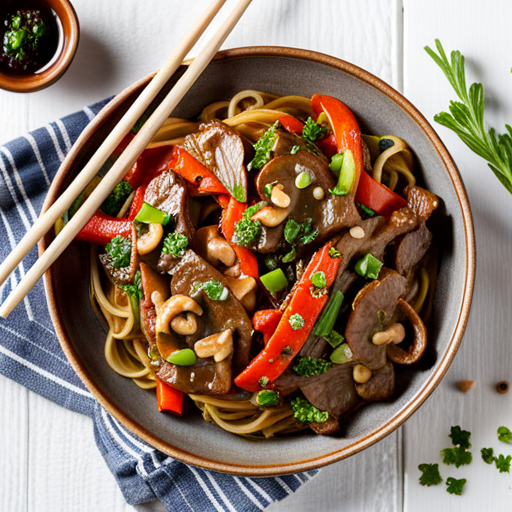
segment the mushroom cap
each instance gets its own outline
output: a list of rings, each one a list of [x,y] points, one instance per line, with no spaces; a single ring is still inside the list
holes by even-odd
[[[345,333],[345,338],[356,359],[373,371],[382,368],[386,363],[386,345],[376,346],[372,341],[372,337],[375,332],[383,330],[385,326],[392,323],[399,298],[407,292],[407,280],[394,271],[382,267],[379,279],[368,284],[359,291],[353,303],[353,310],[349,317]]]

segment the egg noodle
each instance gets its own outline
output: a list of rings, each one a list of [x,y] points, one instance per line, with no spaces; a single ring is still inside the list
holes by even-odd
[[[91,301],[95,310],[100,310],[108,325],[108,332],[105,344],[105,358],[110,367],[120,375],[131,379],[142,389],[156,388],[156,378],[148,353],[148,343],[140,327],[139,319],[135,318],[129,299],[121,287],[115,286],[107,277],[98,264],[98,247],[91,244]],[[237,130],[243,137],[254,143],[285,113],[305,119],[313,114],[310,99],[300,96],[288,96],[280,97],[253,90],[244,90],[235,95],[230,101],[218,101],[205,107],[198,118],[202,122],[218,119]],[[270,437],[277,433],[291,433],[308,427],[294,420],[292,409],[288,406],[261,409],[247,400],[229,400],[211,396],[189,395],[207,420],[234,434]],[[373,163],[373,178],[395,191],[401,174],[405,179],[409,188],[415,185],[412,154],[403,140],[393,136],[378,137],[365,135],[363,138],[370,151]],[[437,251],[433,248],[423,259],[410,284],[413,296],[410,302],[427,323],[431,315],[437,272]],[[199,123],[179,118],[169,118],[155,135],[148,147],[156,147],[181,143],[186,135],[197,131]],[[378,154],[379,139],[392,139],[393,145]],[[133,198],[133,194],[119,214],[123,217]]]

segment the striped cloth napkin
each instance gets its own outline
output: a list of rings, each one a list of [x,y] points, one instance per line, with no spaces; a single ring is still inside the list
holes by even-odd
[[[285,498],[314,476],[316,471],[274,478],[244,478],[208,471],[179,462],[153,448],[129,432],[98,404],[73,370],[62,351],[54,331],[47,307],[42,280],[6,320],[0,320],[0,373],[14,380],[35,392],[69,409],[92,417],[97,446],[118,483],[127,502],[134,505],[159,499],[168,510],[208,512],[213,511],[261,511],[271,503]],[[107,99],[28,134],[0,147],[0,262],[5,259],[39,215],[48,188],[63,159],[81,132],[109,100]],[[38,257],[35,247],[0,290],[2,302]]]

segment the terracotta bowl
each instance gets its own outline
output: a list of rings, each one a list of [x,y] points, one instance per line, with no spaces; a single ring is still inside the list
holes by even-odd
[[[43,89],[51,85],[61,78],[70,65],[76,53],[80,32],[78,19],[75,11],[69,0],[45,0],[45,2],[57,15],[59,20],[60,40],[58,49],[55,57],[50,66],[40,73],[33,73],[21,76],[15,76],[0,72],[0,88],[14,92],[23,92],[21,93],[34,92]]]
[[[297,94],[309,97],[314,93],[332,95],[346,102],[355,113],[366,133],[393,134],[405,139],[413,150],[419,167],[420,182],[441,197],[441,204],[430,224],[442,252],[433,319],[429,334],[429,350],[421,362],[410,368],[398,367],[396,398],[392,402],[368,404],[344,421],[341,436],[329,437],[306,434],[274,438],[264,442],[252,442],[230,434],[203,420],[198,412],[179,418],[157,412],[155,392],[141,390],[131,381],[116,374],[107,366],[103,354],[106,331],[89,303],[89,247],[79,243],[73,243],[47,273],[45,278],[48,301],[54,324],[64,351],[75,369],[99,402],[126,427],[155,447],[181,461],[213,470],[248,476],[276,475],[312,469],[350,456],[372,445],[394,431],[419,407],[438,385],[451,363],[459,347],[468,318],[475,275],[475,250],[472,217],[464,185],[452,159],[436,133],[415,107],[388,85],[369,73],[353,65],[325,55],[301,50],[271,47],[252,47],[220,52],[174,112],[174,116],[189,117],[198,115],[204,106],[215,101],[229,98],[242,89],[257,89],[280,95]],[[45,204],[47,209],[89,158],[117,121],[151,79],[151,75],[140,80],[114,98],[91,123],[74,146],[54,181]],[[167,88],[171,87],[184,72],[183,66],[169,82]],[[51,234],[42,241],[41,250],[51,241]]]

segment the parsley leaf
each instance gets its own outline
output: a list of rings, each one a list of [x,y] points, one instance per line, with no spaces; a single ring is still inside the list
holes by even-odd
[[[254,144],[255,155],[247,167],[248,172],[261,169],[265,164],[269,162],[271,158],[271,154],[277,135],[277,130],[279,123],[277,120],[276,123],[266,131],[264,135]]]
[[[307,400],[304,398],[297,397],[291,401],[291,406],[294,413],[294,418],[298,420],[302,423],[307,424],[314,422],[317,423],[321,423],[326,422],[329,416],[329,412],[321,411],[314,406]]]
[[[460,496],[462,492],[464,486],[467,480],[465,479],[460,479],[458,480],[451,477],[449,477],[446,481],[447,489],[446,489],[448,493],[458,495]]]
[[[439,55],[426,45],[425,50],[439,66],[449,81],[460,101],[451,101],[449,108],[450,113],[442,112],[433,117],[435,121],[455,132],[464,143],[474,152],[486,160],[490,168],[505,188],[512,194],[512,129],[511,125],[505,125],[508,133],[497,135],[494,128],[486,130],[484,120],[484,109],[485,101],[483,87],[481,83],[473,83],[468,91],[466,87],[464,56],[458,51],[451,51],[451,60],[449,61],[440,42],[437,38],[435,42]]]
[[[113,268],[121,268],[128,267],[130,263],[131,257],[131,239],[120,236],[116,236],[109,242],[105,248],[106,252],[110,257],[112,264]]]
[[[266,204],[264,202],[260,202],[246,209],[241,220],[236,223],[233,238],[234,243],[242,247],[246,247],[258,239],[261,233],[261,223],[259,220],[253,222],[250,218]]]
[[[507,427],[503,426],[502,426],[497,429],[498,439],[501,441],[508,444],[512,444],[512,433]]]
[[[314,143],[318,139],[323,137],[329,130],[329,126],[323,126],[314,121],[310,116],[304,126],[302,135],[304,140],[308,143]]]
[[[420,476],[419,481],[420,485],[425,486],[437,485],[442,482],[442,478],[439,472],[438,464],[420,464],[418,467],[419,470],[422,471],[422,475]]]
[[[442,456],[444,464],[449,465],[455,464],[455,467],[459,467],[462,465],[469,465],[472,461],[472,453],[461,447],[457,447],[453,448],[448,448],[441,451]]]
[[[291,315],[289,319],[289,323],[293,330],[297,330],[303,328],[305,324],[304,318],[300,315],[300,314],[296,313],[292,315]]]
[[[462,430],[460,426],[451,426],[451,432],[449,436],[452,440],[454,446],[459,446],[462,448],[468,449],[471,448],[471,444],[469,441],[471,434],[469,431]]]
[[[188,240],[186,236],[182,234],[178,233],[171,233],[165,238],[162,251],[163,255],[164,254],[172,255],[175,259],[183,256],[188,246]]]
[[[292,219],[288,219],[285,226],[284,231],[284,237],[286,241],[290,244],[294,243],[300,233],[301,227],[299,223]]]
[[[494,460],[496,467],[499,471],[501,473],[505,472],[509,473],[510,471],[510,467],[512,459],[512,455],[509,455],[505,457],[502,453],[497,457],[499,458],[494,458]]]
[[[124,285],[122,288],[128,296],[134,297],[138,302],[143,298],[143,294],[141,282],[141,275],[140,270],[137,270],[134,277],[134,284]]]
[[[495,459],[493,451],[493,448],[482,448],[481,451],[482,460],[488,464],[492,464]]]
[[[212,300],[216,301],[220,301],[225,300],[228,296],[228,291],[219,281],[212,280],[201,284],[200,288],[204,290],[207,296]]]
[[[314,240],[318,234],[319,230],[317,229],[313,230],[311,226],[312,222],[312,219],[307,219],[305,223],[302,226],[302,235],[299,239],[299,244],[306,245],[314,241]]]
[[[311,376],[320,375],[326,372],[332,367],[332,363],[323,359],[316,359],[312,357],[302,357],[299,361],[297,365],[292,368],[298,375],[305,376]]]

